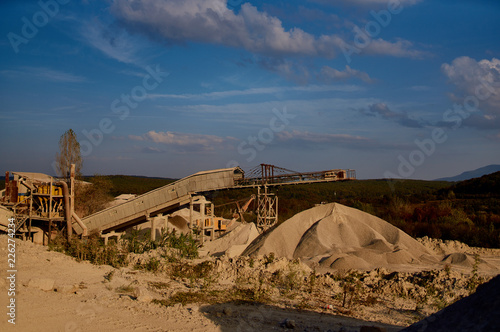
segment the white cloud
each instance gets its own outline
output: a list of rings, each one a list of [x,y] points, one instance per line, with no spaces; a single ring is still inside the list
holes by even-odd
[[[369,45],[363,49],[363,54],[374,55],[387,55],[397,57],[403,57],[419,59],[429,55],[428,53],[423,51],[417,50],[413,48],[413,44],[409,41],[400,38],[395,42],[390,42],[379,38],[371,40]]]
[[[309,1],[322,4],[331,5],[336,5],[340,2],[347,5],[356,6],[372,6],[376,5],[378,6],[383,5],[387,7],[389,0],[340,0],[336,1],[330,0],[309,0]],[[404,6],[415,5],[423,0],[399,0],[395,3]]]
[[[420,85],[416,85],[408,88],[409,90],[417,92],[427,91],[431,90],[431,88],[430,86]]]
[[[169,132],[171,131],[164,132],[150,131],[141,136],[129,135],[129,139],[139,141],[149,141],[171,147],[178,152],[201,152],[212,151],[217,149],[228,148],[237,139],[230,137],[222,137],[214,135],[208,135],[185,133]],[[161,151],[157,148],[147,148],[148,151]]]
[[[401,144],[385,143],[370,138],[354,135],[342,134],[316,133],[305,131],[294,130],[290,131],[283,131],[275,134],[279,143],[282,143],[294,148],[313,149],[341,148],[348,149],[370,149],[368,150],[379,148],[387,149],[400,148],[405,146]]]
[[[308,83],[310,76],[310,70],[305,66],[297,61],[283,58],[271,57],[262,57],[258,62],[259,65],[265,69],[276,73],[284,77],[289,80],[293,81],[299,84],[304,85]]]
[[[279,140],[284,141],[299,141],[315,143],[357,143],[361,142],[365,143],[370,141],[370,139],[362,137],[345,134],[326,134],[312,133],[305,131],[292,130],[294,131],[283,131],[276,134]]]
[[[352,78],[357,78],[363,81],[368,83],[372,83],[373,81],[367,73],[357,70],[351,68],[350,66],[346,65],[345,70],[341,71],[328,66],[323,66],[319,75],[320,80],[328,81],[333,81],[346,80]]]
[[[483,113],[475,113],[465,122],[472,126],[484,128],[500,128],[500,60],[496,58],[489,60],[485,59],[478,61],[466,56],[462,56],[453,60],[451,64],[443,64],[441,67],[442,71],[448,78],[450,83],[456,86],[458,92],[453,98],[463,104],[468,96],[470,98],[475,97],[479,102],[479,109]]]
[[[137,54],[141,49],[145,47],[145,43],[138,38],[130,35],[125,31],[114,26],[107,26],[95,18],[93,21],[84,23],[81,28],[80,33],[88,44],[111,58],[119,61],[125,63],[135,64],[140,62],[139,57]]]
[[[147,34],[154,39],[161,38],[172,43],[182,43],[190,41],[218,44],[246,49],[253,52],[270,55],[293,54],[333,56],[338,42],[336,38],[329,36],[322,36],[318,38],[296,27],[286,31],[280,20],[263,12],[259,12],[257,8],[248,3],[243,4],[238,14],[227,8],[225,0],[198,0],[176,1],[142,0],[131,1],[127,0],[115,0],[112,6],[112,12],[130,29]]]
[[[346,42],[337,34],[315,36],[297,27],[285,29],[280,19],[258,9],[249,3],[244,3],[237,13],[227,8],[227,0],[196,0],[174,1],[146,0],[114,0],[111,9],[112,13],[131,31],[147,35],[152,39],[171,44],[183,44],[191,41],[195,42],[215,44],[244,49],[257,54],[274,57],[294,55],[303,56],[316,56],[328,58],[333,58],[339,53],[341,47]],[[417,58],[423,56],[422,52],[411,49],[412,45],[409,41],[399,40],[394,43],[378,39],[373,41],[363,51],[367,54],[384,54],[393,56]],[[296,73],[297,68],[293,68],[289,62],[282,61],[278,63],[271,63],[270,68],[292,78],[303,73]]]
[[[86,82],[87,80],[85,77],[79,76],[69,73],[61,71],[43,67],[20,67],[19,69],[13,70],[7,70],[1,71],[1,74],[6,76],[13,77],[20,77],[24,78],[28,77],[47,81],[56,82],[77,83]]]
[[[379,149],[396,149],[407,148],[407,145],[398,143],[386,143],[370,138],[356,135],[344,134],[316,133],[298,130],[293,130],[291,131],[283,131],[276,134],[278,142],[282,143],[294,148],[313,149],[322,149],[335,148],[368,150]]]
[[[363,88],[356,85],[307,85],[309,86],[277,87],[254,88],[239,90],[217,91],[198,94],[149,94],[147,98],[155,99],[159,98],[172,99],[183,99],[187,100],[198,99],[218,99],[243,96],[261,95],[265,95],[283,93],[310,92],[310,93],[335,91],[340,92],[352,92],[361,91]]]

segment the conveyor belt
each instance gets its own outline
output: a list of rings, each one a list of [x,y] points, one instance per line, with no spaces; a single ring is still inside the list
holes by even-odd
[[[221,169],[202,172],[197,173],[129,200],[122,204],[105,209],[82,219],[84,224],[88,230],[88,234],[95,232],[106,232],[124,229],[145,222],[149,216],[154,216],[160,213],[168,213],[177,210],[182,206],[189,203],[192,195],[199,193],[231,188],[235,187],[235,182],[243,176],[243,171],[238,166],[233,168]],[[76,222],[73,226],[76,233],[81,234],[83,230]]]

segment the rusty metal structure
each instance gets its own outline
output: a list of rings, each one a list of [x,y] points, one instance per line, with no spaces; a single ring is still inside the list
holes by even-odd
[[[216,208],[229,205],[235,204],[237,207],[236,211],[233,214],[233,219],[240,219],[241,222],[245,223],[246,221],[243,214],[247,211],[251,203],[255,200],[256,196],[255,195],[251,195],[250,197],[239,200],[235,200],[222,204],[215,206]],[[245,203],[243,205],[239,204],[241,203]]]
[[[275,225],[278,221],[278,198],[275,194],[268,191],[269,190],[267,185],[263,185],[262,187],[258,187],[258,196],[257,221],[257,227],[262,230],[265,231]]]
[[[0,203],[4,208],[10,212],[15,221],[15,226],[16,234],[21,234],[23,238],[33,238],[34,234],[41,231],[42,243],[49,243],[52,236],[52,231],[56,229],[66,229],[69,238],[72,234],[72,226],[73,218],[79,219],[73,211],[74,193],[74,170],[72,170],[72,175],[69,184],[63,181],[41,173],[19,172],[12,172],[13,180],[10,179],[10,173],[6,171],[5,180],[5,189],[1,192],[0,199]],[[2,225],[6,222],[5,218],[0,218],[0,224]]]
[[[238,185],[247,186],[251,186],[264,185],[273,186],[310,183],[335,181],[350,180],[356,179],[356,174],[355,170],[349,169],[335,169],[323,171],[311,172],[297,172],[273,165],[265,164],[260,164],[259,166],[252,168],[249,172],[248,176],[238,180]]]
[[[350,169],[334,169],[325,171],[311,172],[298,172],[273,165],[267,164],[262,164],[250,170],[248,177],[244,177],[237,181],[237,185],[242,186],[256,186],[258,189],[257,202],[257,226],[260,230],[265,231],[275,225],[278,221],[278,197],[269,191],[271,186],[324,182],[351,180],[356,179],[356,174],[354,170]]]
[[[258,188],[257,202],[258,218],[258,227],[265,230],[273,226],[278,221],[278,198],[268,190],[271,186],[348,180],[355,179],[355,171],[339,169],[317,172],[295,172],[269,164],[262,164],[248,172],[247,177],[241,167],[236,167],[199,172],[121,203],[80,219],[74,212],[73,176],[69,184],[40,173],[26,173],[14,172],[14,180],[10,181],[7,173],[6,180],[6,189],[0,193],[0,203],[15,214],[17,229],[30,233],[33,220],[48,224],[47,230],[50,234],[53,225],[66,230],[69,238],[73,231],[79,235],[85,236],[91,233],[98,233],[104,236],[121,232],[130,227],[150,221],[154,230],[155,217],[171,213],[189,205],[190,210],[196,209],[203,215],[199,221],[190,217],[189,225],[199,233],[201,242],[207,237],[213,238],[216,227],[214,223],[213,204],[207,201],[202,195],[209,192],[237,188]]]

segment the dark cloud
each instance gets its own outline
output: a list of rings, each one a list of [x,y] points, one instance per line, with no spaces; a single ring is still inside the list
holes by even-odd
[[[365,115],[370,116],[374,116],[393,121],[405,127],[414,128],[423,128],[428,126],[429,124],[422,120],[415,119],[411,117],[406,113],[397,112],[393,111],[384,103],[377,103],[369,106],[368,109],[361,109],[360,112]]]
[[[165,132],[150,131],[140,136],[132,135],[127,136],[129,139],[137,141],[144,141],[157,143],[179,153],[196,152],[207,152],[219,149],[226,149],[231,148],[236,139],[231,137],[221,137],[214,135],[192,134],[191,133]],[[145,147],[142,152],[149,153],[156,153],[165,152],[167,151],[156,147]]]
[[[294,130],[292,131],[285,131],[277,133],[276,136],[279,143],[284,143],[295,148],[320,149],[335,147],[337,148],[360,149],[368,149],[381,148],[385,149],[400,148],[404,148],[404,146],[397,144],[390,144],[379,142],[376,140],[369,138],[360,136],[345,134],[312,133],[311,132]]]

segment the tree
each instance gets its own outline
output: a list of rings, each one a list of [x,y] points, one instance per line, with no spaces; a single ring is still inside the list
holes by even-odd
[[[81,177],[82,159],[80,150],[80,146],[75,133],[72,129],[68,129],[61,137],[59,141],[59,151],[55,157],[55,168],[58,176],[65,178],[69,178],[71,166],[71,164],[75,164],[75,175],[77,178]]]
[[[76,186],[75,207],[75,211],[81,218],[104,209],[113,200],[113,196],[109,193],[113,186],[112,182],[108,177],[96,174],[89,179],[90,183],[86,182],[77,184]]]

